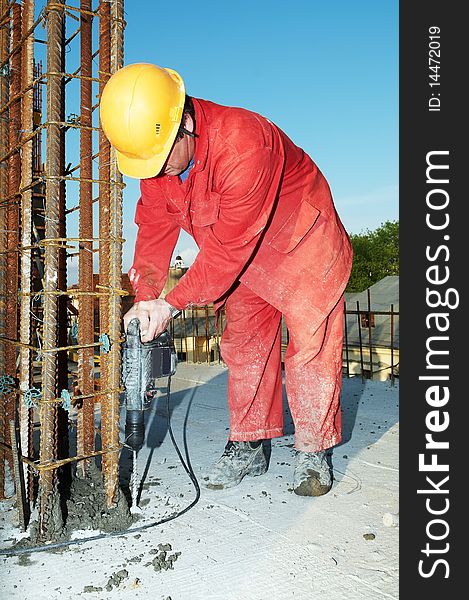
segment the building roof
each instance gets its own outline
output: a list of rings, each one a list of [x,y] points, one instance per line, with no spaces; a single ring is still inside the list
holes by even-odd
[[[375,310],[390,310],[391,304],[397,312],[399,308],[399,276],[387,276],[382,279],[365,290],[361,292],[351,293],[345,293],[345,301],[347,305],[352,304],[356,306],[356,302],[359,301],[361,307],[363,304],[363,309],[367,309],[368,299],[368,289],[370,293],[371,308]]]

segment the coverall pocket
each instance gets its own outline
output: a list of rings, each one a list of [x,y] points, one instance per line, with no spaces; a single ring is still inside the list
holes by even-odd
[[[270,242],[271,247],[282,253],[288,253],[294,250],[312,228],[320,215],[320,211],[315,207],[306,201],[302,201],[298,205],[285,221],[273,237]]]

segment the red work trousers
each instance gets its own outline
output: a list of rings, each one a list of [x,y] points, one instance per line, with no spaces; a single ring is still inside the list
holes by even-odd
[[[283,415],[281,352],[281,323],[282,313],[240,283],[226,301],[226,327],[222,335],[221,348],[222,357],[228,368],[228,402],[230,417],[230,440],[245,441],[271,438],[283,435]],[[341,426],[340,395],[342,376],[343,296],[321,325],[313,331],[308,326],[308,315],[284,315],[289,334],[289,342],[284,359],[286,393],[295,428],[295,446],[298,450],[313,452],[329,448],[341,442]]]

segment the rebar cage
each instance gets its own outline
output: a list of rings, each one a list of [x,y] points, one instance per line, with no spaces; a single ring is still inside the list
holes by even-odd
[[[6,476],[14,474],[20,522],[26,528],[33,503],[38,505],[38,530],[44,540],[50,536],[60,477],[72,466],[83,473],[94,455],[102,455],[102,472],[108,507],[114,504],[118,487],[120,369],[122,282],[122,178],[118,171],[115,155],[99,126],[98,101],[108,77],[123,65],[124,0],[79,0],[79,7],[52,1],[0,0],[0,497],[4,497]]]

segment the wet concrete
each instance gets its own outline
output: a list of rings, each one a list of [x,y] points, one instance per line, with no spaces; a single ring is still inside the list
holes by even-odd
[[[122,569],[117,572],[113,573],[110,577],[106,586],[105,587],[106,591],[111,591],[115,587],[119,587],[122,582],[129,578],[129,574],[126,569]]]
[[[144,565],[145,567],[152,566],[156,572],[163,570],[174,569],[173,564],[178,558],[181,554],[181,552],[176,552],[170,555],[169,553],[172,549],[171,544],[159,544],[157,548],[150,550],[150,554],[156,554],[155,558],[150,562],[149,562]]]
[[[70,490],[70,496],[66,502],[66,508],[67,514],[64,529],[64,533],[68,539],[73,531],[83,529],[91,529],[106,532],[120,531],[129,528],[133,521],[128,504],[122,492],[118,490],[116,505],[111,508],[106,508],[106,497],[101,474],[96,466],[91,465],[87,472],[85,477],[75,477],[72,482]]]
[[[64,524],[63,515],[61,508],[61,500],[57,484],[56,484],[48,499],[48,509],[45,515],[43,527],[44,534],[42,536],[39,531],[39,521],[32,519],[29,526],[30,537],[22,539],[17,545],[20,547],[32,546],[43,543],[44,541],[57,540],[63,539]],[[39,500],[36,505],[39,505]]]
[[[111,592],[118,588],[133,589],[138,589],[141,585],[141,578],[130,575],[135,569],[135,565],[142,564],[143,568],[156,572],[173,570],[175,562],[181,554],[181,552],[172,552],[172,547],[170,543],[160,544],[139,555],[125,559],[120,569],[115,571],[110,576],[104,573],[99,577],[107,583],[96,583],[88,584],[83,587],[83,593]]]
[[[106,498],[101,471],[92,463],[88,468],[85,476],[74,476],[68,490],[63,491],[62,508],[59,493],[55,490],[51,498],[51,509],[47,516],[46,531],[46,536],[39,536],[39,525],[37,520],[32,520],[29,527],[29,537],[23,539],[16,545],[20,547],[37,546],[45,541],[54,542],[61,542],[71,539],[73,532],[87,529],[104,532],[124,531],[130,527],[134,520],[130,512],[128,503],[123,492],[118,490],[117,501],[113,507],[108,508],[106,504]]]

